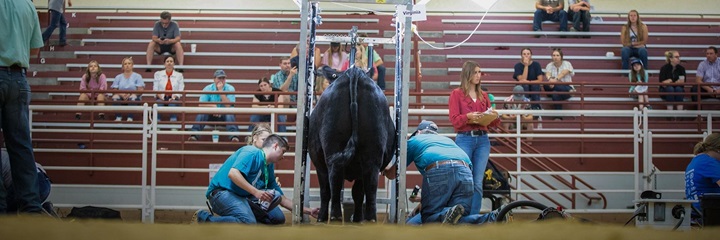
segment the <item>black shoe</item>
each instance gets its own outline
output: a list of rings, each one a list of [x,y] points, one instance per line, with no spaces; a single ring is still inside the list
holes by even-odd
[[[75,120],[81,120],[81,114],[76,114],[75,116]]]
[[[152,72],[152,69],[148,68],[144,71],[147,72]]]
[[[99,114],[98,117],[99,120],[105,120],[105,114]]]
[[[182,69],[176,69],[177,72],[184,73],[184,70]]]

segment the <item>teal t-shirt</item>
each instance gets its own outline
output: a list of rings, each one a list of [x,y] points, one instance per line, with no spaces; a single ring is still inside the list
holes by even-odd
[[[232,168],[239,170],[247,181],[257,189],[273,189],[277,191],[282,195],[283,193],[275,180],[274,168],[274,164],[266,164],[265,153],[260,149],[253,146],[244,146],[239,149],[226,160],[210,182],[206,195],[209,198],[211,192],[216,189],[225,189],[240,196],[249,197],[252,195],[232,182],[228,175]]]
[[[407,143],[407,165],[409,166],[411,162],[414,162],[421,174],[425,175],[425,168],[429,165],[437,161],[448,160],[462,160],[472,167],[470,160],[466,153],[459,147],[450,138],[434,134],[419,134],[409,139]]]
[[[217,107],[224,107],[224,105],[219,103],[222,101],[220,94],[202,94],[199,99],[200,102],[218,102]],[[217,88],[214,82],[211,84],[206,86],[203,90],[205,92],[217,92]],[[231,85],[226,83],[223,87],[222,91],[227,92],[234,92],[235,88]],[[229,101],[234,102],[235,102],[235,95],[233,94],[228,94],[226,95]]]
[[[35,49],[44,46],[41,34],[41,30],[37,14],[35,7],[31,1],[24,1],[11,0],[7,1],[0,1],[0,66],[7,66],[18,65],[25,68],[30,68],[30,49]]]

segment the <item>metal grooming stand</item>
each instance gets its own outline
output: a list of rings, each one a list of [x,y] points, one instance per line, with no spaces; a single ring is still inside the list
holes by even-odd
[[[406,169],[407,137],[408,91],[410,65],[411,33],[411,15],[407,15],[403,20],[401,15],[395,17],[395,35],[394,39],[376,38],[357,38],[355,26],[348,36],[321,36],[316,38],[315,34],[316,26],[320,24],[318,2],[368,3],[381,4],[406,5],[406,11],[412,11],[412,0],[301,0],[301,26],[300,43],[305,42],[309,44],[299,44],[298,54],[300,59],[305,59],[305,61],[299,61],[299,69],[305,69],[305,71],[299,71],[299,78],[305,82],[298,90],[297,115],[303,117],[298,117],[296,123],[297,129],[301,129],[296,135],[294,187],[292,220],[294,225],[310,221],[303,213],[303,207],[309,206],[309,184],[306,184],[310,176],[310,164],[308,164],[307,134],[309,129],[308,123],[311,112],[312,100],[314,89],[314,50],[316,41],[363,43],[369,43],[368,53],[370,54],[368,68],[372,63],[372,44],[395,44],[395,98],[394,110],[397,146],[395,158],[398,165],[398,174],[391,189],[389,222],[404,224],[406,216],[406,180],[405,175]],[[354,65],[355,44],[352,44],[351,52],[349,58],[350,66]]]

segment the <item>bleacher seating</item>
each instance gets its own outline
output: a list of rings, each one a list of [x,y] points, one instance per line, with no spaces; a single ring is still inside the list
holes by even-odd
[[[464,60],[477,60],[488,75],[482,80],[497,97],[496,101],[501,105],[503,97],[508,96],[514,84],[511,76],[513,66],[518,60],[521,47],[533,48],[534,58],[544,67],[548,62],[552,47],[562,47],[567,60],[571,60],[576,70],[574,81],[583,86],[565,105],[567,109],[629,109],[637,105],[627,93],[627,71],[620,69],[619,25],[623,19],[608,17],[594,26],[591,33],[559,33],[549,29],[542,33],[548,37],[535,38],[529,24],[531,15],[518,17],[490,17],[470,39],[458,48],[445,50],[423,48],[422,55],[436,57],[441,60],[424,61],[422,82],[412,76],[411,99],[413,108],[446,108],[449,90],[458,86],[459,68]],[[186,58],[184,65],[175,67],[185,70],[185,89],[198,90],[210,83],[214,69],[224,69],[228,74],[228,83],[233,84],[237,91],[256,91],[258,78],[267,77],[278,70],[279,57],[288,55],[299,39],[298,18],[277,14],[179,14],[172,19],[180,22]],[[152,85],[152,74],[142,71],[147,68],[158,70],[164,68],[156,58],[153,65],[145,65],[144,56],[153,22],[157,20],[156,14],[92,13],[78,13],[79,17],[69,19],[73,28],[87,29],[86,34],[70,34],[70,40],[78,40],[82,44],[53,50],[72,54],[71,58],[45,58],[45,64],[60,66],[60,71],[39,71],[32,77],[57,79],[57,85],[34,85],[33,92],[46,93],[50,99],[33,99],[44,104],[74,105],[81,75],[90,59],[98,60],[109,81],[120,72],[120,60],[127,55],[135,58],[135,71],[141,74],[149,89]],[[689,75],[686,81],[693,82],[696,65],[705,58],[699,52],[718,41],[719,33],[707,30],[720,26],[720,20],[706,19],[697,22],[679,18],[665,21],[660,19],[648,20],[651,40],[649,44],[651,83],[656,81],[659,67],[664,63],[663,52],[672,48],[680,51]],[[455,46],[467,37],[475,20],[470,17],[443,16],[431,15],[426,22],[418,23],[421,34],[428,34],[425,39],[439,46]],[[366,32],[373,36],[391,37],[394,32],[389,24],[391,16],[343,15],[326,15],[317,34],[346,34],[351,26],[360,25],[360,32]],[[113,147],[119,143],[135,146],[141,145],[137,138],[82,133],[67,135],[41,132],[34,135],[36,144],[43,147],[77,148],[76,144],[92,142],[95,146]],[[35,114],[33,127],[42,128],[71,127],[75,128],[138,129],[139,123],[113,123],[111,118],[105,121],[87,120],[73,122],[72,113],[44,113]],[[617,131],[618,126],[630,126],[629,122],[613,123],[607,119],[579,118],[544,122],[545,132]],[[187,135],[162,135],[159,147],[172,149],[234,151],[239,144],[223,141],[216,145],[206,141],[186,142]],[[204,168],[210,163],[222,162],[228,156],[204,156],[200,158],[184,154],[176,156],[161,155],[161,165]],[[533,147],[545,152],[586,151],[589,144],[599,140],[581,139],[576,142],[567,141],[572,147],[543,138],[535,140]],[[207,173],[186,173],[183,177],[176,173],[160,173],[164,185],[207,185]],[[387,70],[386,84],[390,90],[393,86],[394,73],[393,46],[387,45],[376,49],[384,57]],[[100,173],[96,176],[77,176],[64,172],[60,178],[66,183],[80,183],[89,179],[118,178],[110,174]],[[680,122],[682,131],[700,131],[702,121]],[[194,121],[194,114],[184,114],[179,125],[163,122],[165,129],[182,128],[181,124]],[[587,167],[572,159],[561,159],[569,168],[582,169]],[[598,147],[604,149],[629,147],[628,142],[615,142]],[[249,123],[249,115],[241,114],[237,120],[244,130]],[[450,128],[449,120],[445,117],[434,117],[443,128]],[[249,105],[252,94],[239,94],[238,100]],[[293,168],[293,161],[285,161],[276,167],[286,170]],[[120,157],[100,154],[92,157],[119,161]],[[679,122],[657,122],[668,130]],[[292,182],[292,175],[281,175],[282,182]],[[191,54],[189,44],[198,44],[198,51]],[[198,94],[186,94],[190,102],[196,101]],[[650,99],[664,109],[656,94]],[[40,153],[38,159],[50,159],[49,153]],[[417,124],[421,118],[411,117],[410,125]],[[506,146],[497,146],[502,151],[515,151]],[[328,43],[317,43],[323,52]],[[601,164],[591,163],[592,167],[604,168]],[[606,52],[614,52],[614,57],[606,57]],[[124,183],[128,180],[106,181]],[[593,38],[573,38],[587,35]],[[550,102],[543,93],[543,101]],[[557,38],[564,35],[570,38]]]

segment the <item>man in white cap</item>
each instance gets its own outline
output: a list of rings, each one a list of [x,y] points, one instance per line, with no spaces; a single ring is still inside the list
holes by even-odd
[[[201,95],[199,101],[202,102],[198,105],[201,107],[232,107],[235,102],[235,97],[234,93],[225,94],[221,92],[234,92],[235,88],[231,85],[226,83],[226,78],[227,76],[224,70],[216,70],[214,74],[214,83],[208,85],[202,90],[205,92],[209,92],[211,93]],[[227,123],[226,130],[230,132],[238,132],[238,129],[234,122],[236,121],[234,114],[214,114],[210,115],[206,114],[198,114],[195,120],[196,122],[219,121],[229,122]],[[205,124],[194,124],[192,127],[192,131],[201,131],[205,128]],[[233,135],[229,137],[232,142],[239,142],[239,136]],[[188,140],[191,141],[195,141],[199,139],[199,135],[191,135]]]
[[[473,194],[473,179],[471,169],[472,165],[469,158],[462,149],[458,147],[452,139],[437,134],[438,128],[433,121],[423,120],[407,142],[407,164],[414,162],[423,177],[422,187],[423,191],[422,197],[415,197],[420,198],[421,206],[420,217],[416,216],[407,222],[410,224],[442,222],[444,224],[470,223],[478,224],[494,220],[497,214],[468,214]],[[386,176],[393,177],[396,170],[397,164],[384,171]]]

